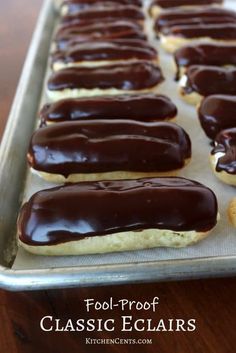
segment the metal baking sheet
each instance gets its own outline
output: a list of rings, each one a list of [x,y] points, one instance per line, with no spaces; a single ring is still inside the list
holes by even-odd
[[[235,188],[219,183],[211,173],[207,156],[210,150],[209,142],[203,133],[197,120],[195,108],[187,105],[180,100],[176,91],[176,85],[173,80],[174,73],[172,60],[170,55],[166,54],[160,48],[161,58],[161,66],[167,79],[158,89],[159,92],[170,96],[178,106],[178,123],[185,128],[190,135],[193,143],[193,158],[189,166],[182,171],[180,175],[200,181],[211,187],[218,195],[221,217],[220,222],[209,238],[194,246],[181,249],[155,249],[113,254],[65,257],[45,257],[32,255],[27,253],[16,245],[16,221],[18,212],[23,199],[28,199],[35,191],[52,186],[29,173],[26,164],[26,153],[30,137],[35,127],[37,112],[45,97],[42,93],[45,83],[44,77],[47,70],[47,63],[52,34],[57,20],[52,0],[45,0],[32,41],[4,136],[0,152],[0,250],[0,287],[11,290],[30,290],[68,287],[154,281],[161,281],[222,276],[230,276],[236,273],[236,232],[228,223],[226,211],[228,202],[236,194]],[[158,48],[158,43],[155,39],[149,23],[148,33],[150,41]],[[234,1],[228,0],[225,5],[235,9]]]

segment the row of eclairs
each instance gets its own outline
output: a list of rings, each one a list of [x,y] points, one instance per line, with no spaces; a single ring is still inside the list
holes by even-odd
[[[155,0],[151,4],[147,14],[142,0],[56,0],[55,5],[60,21],[54,36],[50,55],[51,73],[47,83],[48,102],[40,111],[40,127],[33,133],[29,146],[27,158],[31,172],[57,186],[34,194],[23,206],[18,217],[18,243],[29,252],[40,255],[79,255],[145,249],[157,247],[185,247],[204,239],[215,227],[219,218],[217,200],[212,190],[196,181],[177,176],[190,161],[192,153],[191,141],[187,132],[176,122],[177,108],[170,98],[161,94],[161,86],[165,79],[160,65],[159,54],[147,38],[146,23],[154,18],[154,30],[164,49],[173,53],[176,65],[176,78],[179,82],[180,95],[188,102],[197,104],[200,122],[206,134],[215,144],[211,157],[213,168],[220,179],[228,184],[236,184],[236,154],[235,150],[236,132],[236,68],[236,13],[222,8],[222,0]],[[230,209],[233,217],[236,205],[232,202]]]

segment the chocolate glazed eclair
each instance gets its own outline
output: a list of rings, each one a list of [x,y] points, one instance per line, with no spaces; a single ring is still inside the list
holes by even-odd
[[[64,0],[66,1],[60,0],[61,3],[60,10],[62,16],[71,15],[76,15],[83,10],[97,7],[102,5],[104,7],[113,7],[117,6],[117,0]],[[134,5],[140,7],[142,7],[142,0],[119,0],[119,4],[122,5]]]
[[[233,11],[228,9],[216,7],[210,8],[198,8],[181,10],[177,8],[170,10],[165,11],[159,15],[155,22],[155,30],[164,34],[169,32],[167,31],[172,27],[177,27],[191,25],[210,24],[235,23],[236,17],[236,13]]]
[[[232,128],[236,127],[236,96],[230,95],[211,95],[203,99],[198,109],[199,120],[204,131],[207,136],[211,139],[215,139],[215,138],[219,132],[225,129]]]
[[[116,119],[128,119],[146,122],[153,121],[174,120],[177,114],[177,108],[170,98],[152,93],[147,93],[149,94],[109,96],[102,96],[89,98],[69,99],[61,100],[51,104],[46,104],[42,109],[40,113],[41,126],[61,122],[82,120],[105,119],[113,120]]]
[[[179,82],[179,89],[181,97],[187,102],[191,104],[199,104],[203,97],[209,96],[213,94],[223,94],[236,95],[236,68],[229,68],[212,66],[198,65],[193,65],[188,68],[183,76]]]
[[[198,41],[224,43],[235,44],[236,40],[236,12],[230,10],[212,7],[206,9],[180,10],[166,11],[158,17],[155,23],[155,30],[159,36],[163,47],[169,52],[173,52],[186,44],[190,44],[193,40]]]
[[[142,10],[138,7],[131,5],[117,5],[114,7],[106,7],[102,6],[86,9],[82,11],[75,15],[71,15],[65,16],[61,19],[61,26],[68,27],[76,25],[82,26],[98,22],[98,18],[103,23],[108,21],[111,22],[117,20],[130,20],[134,22],[143,23],[145,18]]]
[[[114,42],[110,41],[101,41],[97,42],[95,41],[77,44],[68,47],[66,51],[60,51],[51,55],[51,68],[55,71],[70,67],[92,67],[113,64],[130,61],[148,60],[158,64],[158,55],[156,50],[146,42],[140,41],[135,43],[123,40],[123,41]]]
[[[230,44],[212,43],[203,43],[199,44],[194,44],[185,46],[177,50],[174,54],[174,58],[176,66],[177,71],[176,76],[177,81],[184,73],[187,67],[194,65],[224,66],[236,66],[236,43],[231,45]]]
[[[77,255],[123,251],[144,249],[156,247],[183,247],[197,242],[206,237],[216,224],[218,211],[216,197],[211,190],[195,181],[174,177],[176,178],[150,178],[146,179],[82,183],[59,187],[38,192],[23,206],[18,219],[18,229],[19,243],[29,252],[41,255]]]
[[[134,22],[121,20],[123,21],[113,21],[105,25],[100,23],[95,23],[91,25],[85,26],[74,26],[66,28],[60,27],[56,33],[53,40],[54,42],[54,46],[56,50],[66,50],[70,47],[81,43],[85,43],[89,41],[113,41],[117,39],[133,39],[146,40],[147,38],[144,32],[142,27],[138,24]]]
[[[147,61],[138,61],[140,62],[122,63],[115,65],[108,65],[91,68],[68,68],[60,70],[52,74],[48,82],[48,95],[50,99],[54,101],[59,99],[68,98],[75,98],[93,96],[108,94],[112,95],[138,92],[151,92],[158,84],[162,83],[164,79],[160,68],[156,65]]]
[[[31,170],[50,182],[72,182],[92,180],[133,178],[156,175],[172,175],[185,166],[191,156],[191,143],[188,135],[181,127],[173,123],[163,122],[147,123],[130,120],[91,120],[54,124],[37,130],[33,135],[30,144],[27,157]]]
[[[183,46],[188,44],[195,40],[198,41],[221,43],[236,44],[236,23],[215,23],[213,24],[198,24],[177,26],[171,27],[166,30],[165,33],[160,35],[161,42],[166,51],[172,53]]]

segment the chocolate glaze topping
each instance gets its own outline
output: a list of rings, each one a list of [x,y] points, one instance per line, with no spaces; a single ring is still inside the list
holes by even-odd
[[[101,42],[88,42],[76,45],[71,47],[65,52],[61,52],[55,53],[52,57],[52,63],[58,62],[62,62],[65,64],[69,64],[84,61],[89,61],[124,60],[134,59],[147,60],[152,60],[157,59],[157,51],[152,47],[143,41],[140,41],[139,46],[130,45],[126,43],[118,43],[105,41]]]
[[[236,69],[220,67],[212,66],[197,65],[193,65],[187,69],[186,74],[187,79],[184,87],[182,87],[183,91],[188,94],[195,92],[199,93],[201,95],[206,96],[214,94],[223,94],[236,95]]]
[[[76,14],[82,10],[97,6],[112,7],[117,6],[117,1],[115,0],[67,0],[63,2],[63,6],[65,5],[67,8],[68,14],[72,15]],[[140,0],[119,0],[119,4],[122,5],[134,5],[140,7],[142,6],[142,1]]]
[[[151,178],[134,180],[108,181],[95,182],[74,184],[41,191],[32,196],[28,203],[23,206],[18,219],[18,234],[21,241],[31,246],[44,245],[54,245],[95,236],[100,236],[114,233],[147,229],[167,229],[175,231],[192,231],[205,232],[211,230],[217,223],[217,201],[213,192],[206,187],[196,182],[181,178],[170,178]]]
[[[215,24],[234,23],[235,25],[236,19],[236,12],[229,10],[221,8],[213,7],[208,7],[201,9],[203,8],[184,9],[186,10],[175,8],[177,9],[167,10],[160,14],[155,23],[155,27],[156,31],[160,31],[167,34],[170,27],[189,26],[197,26],[206,24]]]
[[[186,159],[190,158],[191,154],[191,143],[189,138],[185,131],[176,124],[164,122],[147,123],[130,120],[92,120],[86,121],[69,122],[51,125],[40,129],[35,132],[32,137],[28,153],[28,159],[30,166],[39,171],[67,176],[76,173],[93,173],[119,171],[138,171],[142,172],[161,171],[169,171],[178,169],[184,166]]]
[[[230,17],[235,20],[236,16],[236,12],[232,11],[232,10],[220,7],[207,7],[201,8],[203,7],[198,7],[196,8],[186,8],[188,9],[177,8],[164,11],[158,16],[158,20],[161,25],[167,25],[168,21],[189,19],[190,17],[194,18],[198,17],[199,18],[209,18],[213,17],[214,18],[223,16],[226,17],[226,16]]]
[[[48,122],[56,122],[82,120],[101,119],[130,119],[142,121],[151,121],[168,119],[176,117],[177,112],[177,108],[169,98],[165,96],[150,93],[148,94],[130,95],[108,96],[74,99],[67,99],[58,101],[53,104],[49,104],[45,105],[40,113],[41,121],[44,124]]]
[[[69,26],[93,23],[94,22],[96,23],[98,20],[102,22],[109,20],[109,21],[116,20],[121,20],[144,21],[144,15],[140,8],[132,5],[117,5],[112,8],[103,6],[99,7],[90,8],[86,10],[80,12],[75,15],[69,15],[62,18],[61,22],[63,26]]]
[[[164,34],[169,32],[169,28],[172,27],[178,27],[195,26],[208,25],[213,24],[211,25],[228,24],[235,24],[236,22],[236,18],[231,19],[233,18],[226,16],[222,16],[218,17],[197,17],[185,19],[174,20],[168,21],[167,25],[163,25],[163,26],[159,25],[158,20],[155,25],[155,30]]]
[[[59,50],[58,53],[65,52],[73,50],[77,48],[86,48],[91,45],[92,46],[98,44],[96,43],[101,43],[101,45],[107,45],[105,44],[123,47],[140,48],[153,48],[146,40],[131,38],[122,38],[120,39],[113,39],[108,41],[104,40],[89,41],[85,43],[83,42],[77,42],[76,39],[74,40],[69,41],[65,50]],[[56,51],[55,54],[57,53]]]
[[[139,42],[146,42],[147,38],[145,34],[140,30],[135,30],[129,29],[131,30],[126,30],[109,34],[109,33],[104,34],[98,33],[99,32],[89,34],[81,35],[70,35],[63,37],[62,37],[55,41],[56,47],[59,51],[66,51],[67,49],[75,46],[82,43],[92,42],[92,41],[96,40],[96,42],[103,41],[101,42],[108,41],[114,43],[117,41],[124,40],[122,41],[126,40],[130,41],[133,40]],[[140,45],[137,42],[136,46]]]
[[[177,80],[179,77],[179,72],[181,67],[187,67],[193,65],[213,65],[217,66],[232,65],[236,65],[236,45],[222,44],[218,44],[211,43],[205,44],[191,45],[185,46],[179,49],[175,52],[174,57],[177,68]]]
[[[215,154],[220,152],[224,153],[224,156],[220,157],[218,160],[216,167],[216,171],[219,172],[224,171],[230,174],[235,174],[236,176],[236,126],[235,128],[227,129],[220,132],[217,136],[215,140],[216,147],[212,150],[212,154]]]
[[[222,95],[212,95],[207,97],[202,101],[198,112],[200,123],[206,134],[209,138],[214,139],[219,132],[227,128],[231,128],[236,127],[236,96]]]
[[[222,4],[223,2],[223,0],[154,0],[151,6],[158,6],[164,8],[169,8],[181,6],[198,6],[216,4]]]
[[[169,27],[163,29],[163,34],[169,36],[173,36],[185,38],[192,38],[190,39],[205,37],[214,39],[219,40],[236,40],[236,23],[227,23],[223,24],[219,23],[220,24],[201,24],[185,25]]]
[[[65,50],[66,48],[79,43],[84,42],[95,40],[97,41],[100,40],[110,40],[126,38],[130,39],[134,38],[137,39],[141,39],[145,40],[146,36],[143,32],[142,28],[137,23],[126,21],[114,21],[116,22],[106,23],[105,27],[103,23],[95,24],[88,26],[81,27],[77,26],[66,28],[60,27],[54,39],[58,49]]]
[[[105,27],[103,23],[95,23],[87,25],[82,26],[80,25],[76,25],[69,27],[67,27],[59,26],[59,30],[58,28],[55,38],[61,38],[61,36],[70,35],[68,34],[76,36],[74,35],[90,34],[95,32],[108,33],[118,32],[129,29],[142,30],[143,28],[139,23],[126,20],[115,20],[117,21],[107,22]]]
[[[104,89],[109,89],[114,88],[122,90],[140,90],[153,87],[163,81],[162,72],[158,66],[146,61],[142,61],[138,62],[125,64],[101,66],[94,68],[70,68],[64,69],[52,74],[48,82],[48,89],[52,91],[58,91],[66,89],[82,89],[80,88],[91,89],[97,88]]]

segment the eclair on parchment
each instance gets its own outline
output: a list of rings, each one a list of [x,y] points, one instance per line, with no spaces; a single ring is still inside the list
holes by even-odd
[[[210,189],[197,182],[182,178],[152,178],[133,180],[106,181],[74,184],[41,191],[36,194],[23,206],[18,219],[18,230],[19,244],[32,253],[40,255],[77,255],[146,249],[156,247],[182,247],[193,244],[205,238],[216,225],[218,209],[216,197]]]

